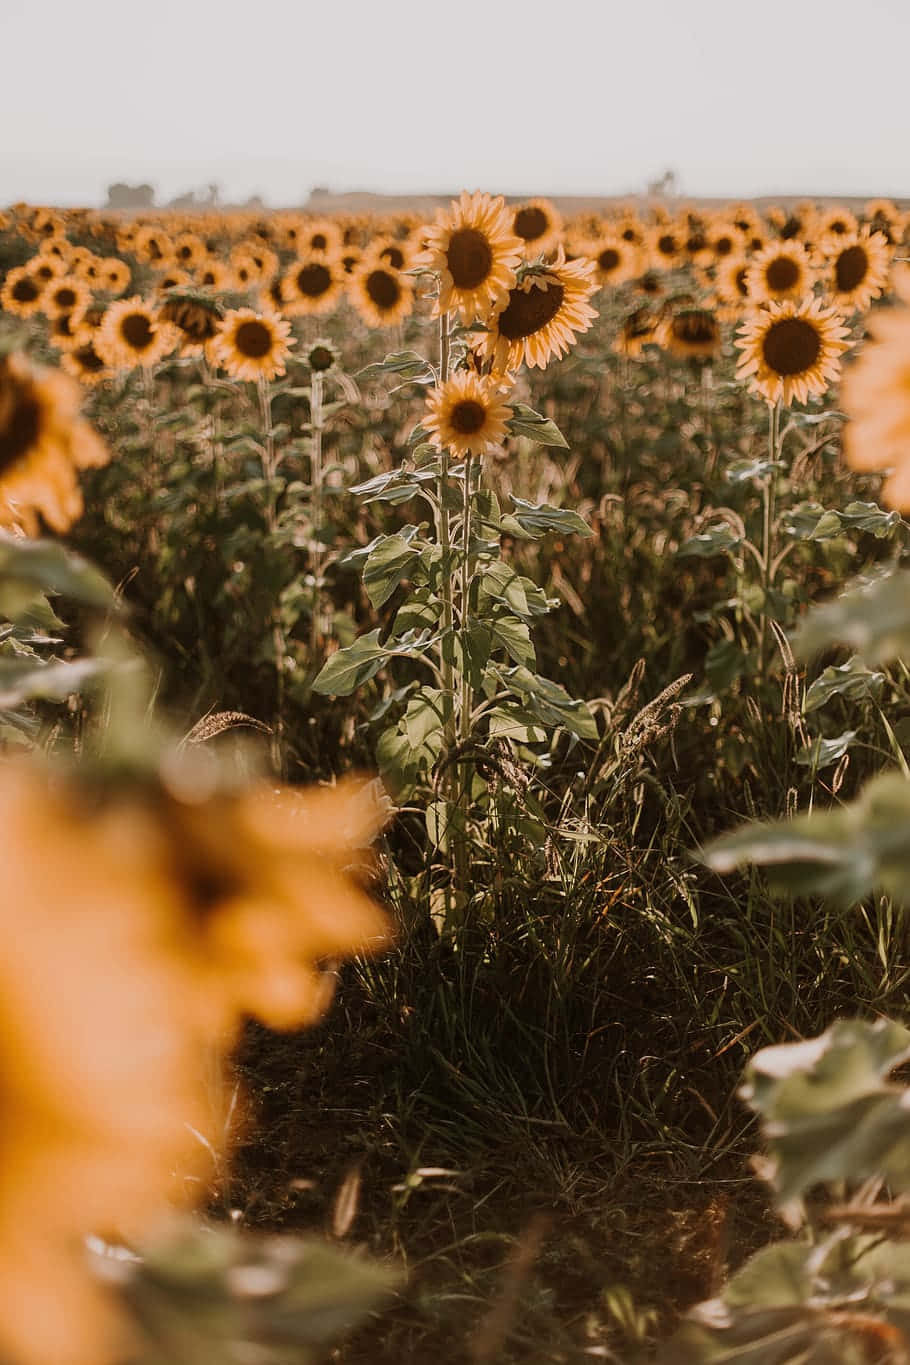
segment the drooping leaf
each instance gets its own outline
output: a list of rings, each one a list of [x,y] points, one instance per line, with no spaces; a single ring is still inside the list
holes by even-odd
[[[838,762],[849,749],[858,736],[855,730],[848,730],[837,736],[829,738],[819,736],[796,754],[795,761],[798,765],[812,768],[819,771]]]
[[[555,508],[546,504],[536,504],[512,495],[511,500],[515,508],[514,512],[503,516],[501,524],[503,530],[529,538],[537,538],[549,532],[558,532],[564,534],[577,534],[587,537],[593,534],[592,530],[580,515],[570,509]]]
[[[736,534],[727,523],[721,523],[685,541],[676,552],[677,557],[690,557],[707,558],[730,551],[742,543],[742,537]]]
[[[526,436],[539,444],[568,449],[568,444],[554,422],[528,406],[520,403],[512,403],[512,416],[507,425],[513,434]]]
[[[876,697],[883,687],[885,679],[884,674],[865,668],[858,656],[854,655],[845,664],[828,666],[808,689],[803,706],[803,714],[809,714],[819,709],[835,696],[841,696],[848,701],[858,701]]]
[[[101,573],[78,554],[53,541],[21,539],[0,531],[0,582],[6,579],[32,585],[39,590],[63,595],[96,608],[110,609],[116,605],[113,589]]]

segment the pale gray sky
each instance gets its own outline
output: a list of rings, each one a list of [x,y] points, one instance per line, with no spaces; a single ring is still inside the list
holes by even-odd
[[[152,181],[163,199],[214,180],[234,199],[258,192],[271,204],[299,203],[316,183],[338,190],[456,191],[463,187],[517,193],[611,194],[637,191],[672,166],[687,194],[827,193],[910,196],[910,0],[548,0],[115,0],[0,0],[0,202],[98,203],[111,180]]]

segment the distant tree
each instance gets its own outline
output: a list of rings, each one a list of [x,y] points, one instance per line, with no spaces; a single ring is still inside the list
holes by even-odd
[[[107,207],[114,209],[141,208],[151,208],[154,204],[154,187],[146,183],[132,185],[122,182],[118,182],[108,186],[107,193]]]

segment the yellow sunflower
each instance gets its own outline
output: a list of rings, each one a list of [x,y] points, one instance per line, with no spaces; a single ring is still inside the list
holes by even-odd
[[[562,218],[553,204],[545,198],[535,198],[510,208],[511,232],[520,239],[523,255],[529,259],[548,254],[557,248],[561,240]]]
[[[323,315],[332,311],[337,305],[345,286],[345,276],[338,257],[311,252],[293,263],[282,278],[282,293],[286,311],[289,316],[310,315]]]
[[[553,356],[563,356],[573,343],[577,334],[588,330],[597,314],[589,301],[597,286],[591,261],[575,260],[567,263],[560,247],[554,260],[541,269],[530,266],[509,293],[507,301],[490,321],[490,329],[479,342],[480,351],[491,361],[494,370],[500,373],[516,370],[523,362],[530,367],[544,368]]]
[[[297,248],[302,257],[314,253],[337,254],[343,245],[343,234],[340,225],[331,219],[323,218],[312,218],[304,221],[299,235]]]
[[[177,345],[179,335],[176,328],[159,318],[157,306],[136,296],[129,299],[116,302],[109,307],[95,337],[95,348],[104,361],[112,368],[152,367]]]
[[[177,235],[173,240],[172,254],[174,261],[182,268],[192,271],[205,261],[208,253],[204,241],[195,232],[185,231]]]
[[[829,241],[827,263],[830,270],[829,283],[833,301],[846,312],[863,310],[882,293],[887,285],[892,261],[892,250],[884,236],[864,230],[835,238],[836,246]]]
[[[801,299],[810,293],[815,279],[815,274],[808,251],[802,243],[794,240],[784,240],[770,244],[752,258],[747,280],[749,295],[753,303]]]
[[[39,532],[39,515],[56,532],[65,532],[82,513],[83,503],[76,477],[76,470],[106,464],[111,457],[108,448],[79,415],[80,394],[76,383],[58,371],[41,371],[31,366],[24,356],[12,352],[0,359],[0,527],[22,529],[31,536]]]
[[[635,277],[640,272],[642,260],[640,248],[635,244],[627,241],[617,233],[605,232],[598,239],[580,244],[579,255],[594,263],[594,277],[600,287],[615,287]]]
[[[364,259],[352,272],[348,279],[348,295],[353,305],[361,317],[370,327],[385,328],[395,326],[413,311],[414,289],[408,278],[389,267],[371,263],[368,259]]]
[[[678,227],[671,223],[664,223],[653,228],[649,233],[647,239],[651,263],[654,268],[664,270],[672,269],[680,265],[684,257],[684,236]]]
[[[903,234],[904,217],[890,199],[872,199],[865,204],[863,212],[863,220],[872,232],[880,232],[890,244],[900,241]]]
[[[813,240],[821,244],[826,243],[830,238],[841,239],[852,236],[857,232],[858,226],[856,217],[850,210],[843,206],[838,206],[818,212],[812,228]]]
[[[464,324],[487,320],[494,309],[502,305],[516,279],[516,270],[521,260],[521,241],[511,230],[509,214],[501,197],[495,198],[480,192],[470,195],[466,190],[447,212],[438,210],[435,224],[425,231],[425,249],[418,262],[439,275],[439,295],[434,308],[434,316],[455,311]]]
[[[51,279],[67,273],[68,264],[70,256],[69,251],[55,251],[51,249],[45,251],[42,243],[42,249],[28,264],[34,274],[45,283]],[[59,243],[52,244],[59,247]]]
[[[735,307],[739,311],[745,308],[749,299],[748,282],[748,273],[750,266],[748,259],[742,254],[733,254],[717,264],[713,283],[718,296],[723,303]]]
[[[108,375],[107,367],[95,350],[93,340],[86,337],[84,329],[77,334],[75,346],[65,351],[61,358],[61,367],[86,387],[93,387],[103,381]]]
[[[285,372],[285,362],[293,343],[288,340],[291,330],[290,323],[276,313],[268,312],[258,313],[249,307],[227,312],[212,343],[213,356],[232,378],[251,381],[270,380]]]
[[[192,282],[190,277],[186,272],[175,267],[171,267],[155,282],[155,289],[159,292],[165,292],[173,288],[190,287]]]
[[[130,284],[131,274],[129,266],[120,257],[113,256],[102,258],[99,271],[99,286],[103,291],[114,294],[122,294]]]
[[[92,295],[85,282],[75,277],[61,276],[54,279],[45,286],[41,302],[42,310],[50,319],[62,315],[77,316],[83,314],[91,302]]]
[[[48,334],[48,339],[53,346],[62,351],[74,349],[79,345],[78,331],[83,313],[74,314],[58,313],[51,317]]]
[[[0,308],[19,317],[26,318],[42,310],[45,282],[34,274],[27,265],[11,269],[6,275],[0,294]]]
[[[712,309],[703,307],[686,307],[673,310],[664,317],[659,325],[657,339],[668,352],[681,358],[708,359],[714,356],[719,349],[721,340],[720,328],[716,314]]]
[[[849,347],[848,334],[842,314],[819,299],[805,299],[799,303],[788,300],[773,303],[749,316],[737,333],[737,345],[741,353],[736,378],[748,381],[748,387],[771,403],[780,401],[787,407],[794,401],[805,403],[810,396],[820,396],[839,375],[841,354]]]
[[[910,509],[910,307],[875,311],[868,325],[869,337],[855,362],[846,371],[840,389],[840,402],[849,419],[844,432],[844,451],[849,467],[861,472],[891,471],[882,488],[882,497],[887,505],[905,513]]]
[[[414,246],[406,240],[399,240],[389,235],[381,234],[370,242],[369,246],[363,254],[364,258],[399,271],[410,269],[414,263]],[[350,256],[349,250],[345,247],[341,253],[342,257]]]
[[[195,276],[198,283],[203,287],[222,292],[228,292],[233,286],[233,276],[229,267],[217,259],[209,258],[196,269]]]
[[[499,381],[490,376],[484,377],[464,369],[451,376],[442,387],[433,388],[427,395],[427,412],[422,422],[437,447],[447,447],[457,459],[481,454],[502,444],[512,412],[511,406],[502,402],[499,393]]]
[[[166,268],[173,263],[173,243],[167,234],[158,227],[147,225],[138,230],[131,248],[140,259],[158,268]]]

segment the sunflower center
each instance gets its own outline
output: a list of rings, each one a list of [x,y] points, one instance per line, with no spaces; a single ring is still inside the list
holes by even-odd
[[[840,252],[836,260],[835,269],[836,286],[839,293],[848,293],[857,288],[865,278],[868,272],[869,263],[867,255],[863,247],[859,245],[853,245]]]
[[[598,254],[598,265],[603,272],[608,273],[616,269],[620,262],[620,253],[614,248],[606,248]]]
[[[311,262],[301,268],[297,273],[296,279],[299,290],[302,294],[315,298],[323,294],[331,287],[332,279],[330,270],[323,264],[316,262]]]
[[[530,290],[512,289],[509,302],[496,321],[500,335],[511,341],[522,340],[535,334],[547,326],[558,313],[562,305],[565,293],[564,286],[552,281],[546,288],[534,283]]]
[[[269,354],[272,344],[272,335],[270,329],[264,324],[257,320],[246,320],[238,326],[234,335],[234,343],[236,348],[243,356],[253,359],[259,359]]]
[[[75,358],[79,365],[88,373],[97,373],[104,369],[104,362],[97,354],[93,345],[90,341],[74,353]]]
[[[739,268],[736,272],[735,279],[735,286],[738,292],[744,297],[748,297],[748,284],[747,286],[748,267],[744,266]]]
[[[465,399],[457,402],[453,407],[450,413],[449,421],[452,428],[461,435],[472,435],[478,432],[483,426],[486,419],[486,410],[482,404],[472,399]]]
[[[660,253],[667,256],[671,256],[675,254],[677,250],[677,245],[675,237],[671,234],[662,234],[658,239],[657,246]]]
[[[531,206],[519,210],[515,215],[514,222],[514,230],[516,235],[527,241],[531,242],[541,237],[547,232],[549,225],[548,217],[542,209],[536,206]]]
[[[801,221],[793,215],[786,220],[779,234],[783,240],[790,240],[796,237],[800,233],[802,226]]]
[[[762,342],[762,356],[768,368],[778,375],[785,376],[800,374],[810,370],[817,360],[822,350],[822,342],[818,331],[812,323],[802,318],[786,318],[774,322],[768,329]]]
[[[398,303],[400,296],[400,287],[392,275],[383,270],[374,270],[368,276],[366,282],[366,291],[373,304],[381,310],[390,310]]]
[[[780,256],[771,261],[766,270],[766,281],[769,289],[778,292],[792,289],[800,279],[800,267],[795,261],[788,257]]]
[[[447,267],[452,276],[455,287],[461,289],[472,289],[478,287],[487,277],[493,262],[493,254],[486,236],[477,228],[461,228],[452,234],[446,254]]]
[[[672,327],[674,336],[681,341],[692,345],[713,343],[717,335],[717,326],[715,318],[710,312],[700,309],[682,311],[673,320]]]
[[[328,246],[328,240],[324,233],[315,233],[310,240],[311,249],[322,251],[326,250]]]
[[[715,254],[722,257],[728,255],[733,250],[734,244],[733,240],[730,236],[722,235],[714,243]]]
[[[56,292],[54,297],[56,304],[65,310],[73,309],[77,301],[77,296],[74,290],[69,287],[63,287]]]
[[[405,262],[404,253],[396,246],[391,245],[386,247],[380,252],[381,257],[394,269],[401,269]]]
[[[30,303],[39,297],[40,289],[33,280],[26,276],[17,280],[12,289],[12,296],[18,303]]]
[[[22,394],[14,394],[12,411],[8,418],[0,429],[0,476],[12,467],[37,442],[41,425],[41,411],[37,401],[29,392]],[[5,404],[0,403],[0,412]]]
[[[142,351],[150,346],[154,338],[154,331],[150,320],[145,314],[139,313],[125,315],[120,325],[121,335],[129,347],[136,351]]]
[[[332,352],[325,346],[316,345],[311,350],[308,357],[308,362],[312,370],[318,372],[329,370],[332,366],[334,362],[334,357]]]

